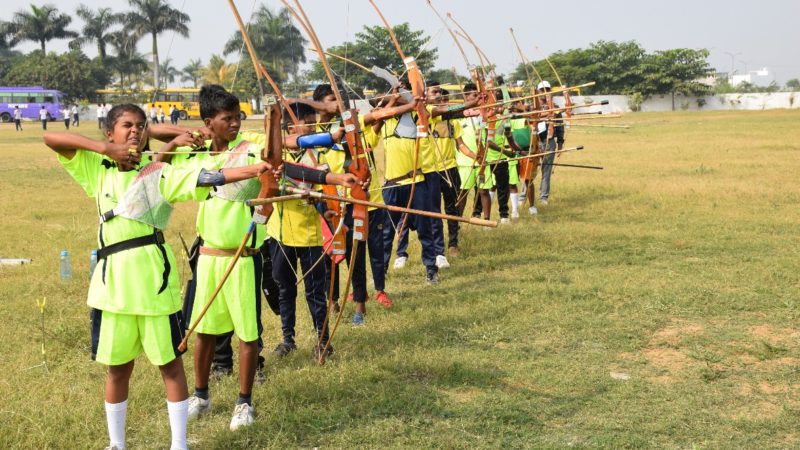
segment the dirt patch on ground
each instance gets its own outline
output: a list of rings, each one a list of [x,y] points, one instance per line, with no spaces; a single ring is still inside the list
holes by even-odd
[[[681,352],[674,349],[664,348],[655,348],[651,349],[644,349],[642,352],[649,363],[657,372],[652,378],[656,381],[663,383],[671,383],[676,381],[681,378],[691,363],[691,359]]]
[[[651,339],[650,343],[650,347],[662,345],[678,346],[685,336],[697,335],[704,331],[704,327],[698,324],[691,323],[675,320],[672,324],[662,329],[657,331]]]
[[[795,342],[800,336],[800,332],[790,328],[775,328],[769,325],[757,325],[749,328],[749,331],[753,337],[774,344],[789,344]]]
[[[747,421],[761,421],[767,419],[773,419],[777,417],[781,414],[783,407],[777,403],[763,400],[761,401],[756,401],[737,407],[731,409],[728,415],[731,419]]]
[[[441,389],[440,392],[450,399],[456,403],[468,403],[474,401],[478,396],[482,395],[482,391],[480,389],[466,388],[462,388],[458,389]]]

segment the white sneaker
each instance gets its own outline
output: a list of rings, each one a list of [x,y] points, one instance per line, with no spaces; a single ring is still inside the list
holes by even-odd
[[[403,269],[405,266],[407,261],[407,257],[403,256],[400,256],[395,259],[393,267],[396,270]]]
[[[511,215],[511,219],[518,219],[520,216],[518,211],[512,211]]]
[[[250,426],[254,421],[254,408],[246,403],[236,405],[231,421],[230,426],[230,431],[235,431],[239,428],[243,426]]]
[[[449,262],[447,259],[444,255],[437,255],[436,260],[436,267],[442,269],[451,267],[450,266]]]
[[[508,224],[510,223],[510,219],[508,218],[501,218],[500,223],[501,224]]]
[[[540,205],[544,205],[544,206],[548,205],[548,200],[546,199],[540,199],[539,201]]]
[[[529,209],[529,211],[530,215],[534,215],[538,214],[538,211],[536,207],[535,206],[531,206]]]
[[[204,414],[209,412],[211,409],[211,402],[210,398],[206,400],[193,395],[188,398],[188,419],[194,419]]]

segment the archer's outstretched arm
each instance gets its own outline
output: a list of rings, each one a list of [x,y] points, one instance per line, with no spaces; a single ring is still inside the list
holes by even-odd
[[[76,133],[60,132],[46,132],[44,135],[44,141],[47,146],[66,159],[71,160],[75,155],[78,149],[90,151],[106,156],[116,162],[120,170],[124,171],[133,169],[137,166],[141,159],[141,154],[130,152],[131,145],[125,144],[117,144],[103,140],[95,140]]]

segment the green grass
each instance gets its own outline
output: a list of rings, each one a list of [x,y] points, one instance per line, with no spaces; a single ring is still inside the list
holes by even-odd
[[[298,301],[299,350],[281,361],[268,356],[268,381],[253,392],[258,415],[255,427],[235,434],[226,430],[238,386],[233,377],[211,385],[215,408],[211,416],[189,425],[190,444],[195,448],[783,448],[800,447],[800,331],[797,326],[800,309],[800,183],[800,113],[788,111],[635,114],[624,117],[632,129],[575,128],[568,133],[569,145],[587,145],[584,153],[563,155],[562,162],[606,166],[604,171],[556,168],[551,202],[539,214],[491,231],[468,227],[462,233],[462,252],[434,289],[425,286],[418,248],[413,243],[409,266],[401,272],[391,271],[387,287],[397,306],[387,312],[371,302],[365,329],[340,328],[335,340],[336,357],[321,369],[311,363],[311,325],[303,300]],[[94,247],[96,224],[92,203],[58,165],[32,124],[20,135],[7,124],[0,125],[0,188],[3,192],[0,256],[33,258],[32,265],[0,268],[0,337],[4,345],[0,387],[0,448],[101,448],[107,444],[102,399],[104,368],[89,360],[86,294],[89,250]],[[164,447],[170,438],[163,389],[157,369],[140,358],[132,381],[127,438],[130,448]],[[178,248],[177,232],[192,236],[194,205],[179,205],[166,236]],[[37,299],[47,297],[46,347],[50,372],[27,368],[41,362]],[[67,285],[58,281],[58,251],[70,250],[76,279]],[[278,318],[266,311],[265,338],[270,349],[280,337]],[[613,378],[611,372],[629,374],[629,380]],[[188,379],[192,385],[191,361],[186,360]]]

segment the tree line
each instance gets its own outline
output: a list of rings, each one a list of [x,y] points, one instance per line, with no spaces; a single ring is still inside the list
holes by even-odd
[[[203,83],[221,84],[249,98],[260,98],[269,87],[258,83],[239,31],[230,36],[220,54],[210,55],[207,61],[193,59],[182,68],[177,68],[168,54],[162,59],[158,40],[171,33],[189,38],[190,15],[169,6],[168,0],[128,0],[130,11],[118,12],[106,7],[93,9],[81,4],[73,14],[82,21],[81,27],[73,27],[73,16],[49,4],[21,9],[7,22],[0,22],[0,85],[40,85],[65,92],[70,99],[93,98],[95,90],[111,86],[127,91],[140,91],[145,87],[164,87],[178,80],[196,87]],[[597,41],[584,48],[560,51],[526,65],[521,63],[505,78],[514,83],[527,84],[529,71],[554,82],[559,77],[552,71],[555,66],[565,86],[595,81],[597,85],[583,92],[589,94],[633,94],[644,97],[668,94],[700,95],[758,89],[753,86],[730,86],[722,81],[716,88],[699,81],[715,73],[707,62],[708,50],[681,48],[648,52],[637,42]],[[308,81],[327,79],[319,62],[314,62],[309,70],[300,72],[306,60],[307,41],[285,8],[275,11],[262,4],[251,15],[248,27],[259,61],[286,92],[294,95],[303,92]],[[384,27],[365,25],[353,40],[330,47],[328,59],[334,71],[360,95],[364,89],[386,90],[387,82],[353,64],[357,63],[369,70],[374,66],[402,74],[403,66]],[[435,69],[439,51],[427,45],[431,36],[404,23],[393,28],[407,55],[415,55],[419,66],[428,79],[446,83],[467,81],[466,71]],[[69,39],[69,51],[59,54],[47,51],[48,42],[57,39]],[[38,43],[40,48],[25,55],[14,49],[25,40]],[[139,53],[136,46],[144,39],[149,39],[151,52],[147,55]],[[90,59],[82,50],[88,46],[96,46],[97,56]],[[796,89],[800,84],[796,78],[787,82],[787,88]],[[761,90],[780,90],[777,85]],[[228,63],[227,56],[237,62]]]

